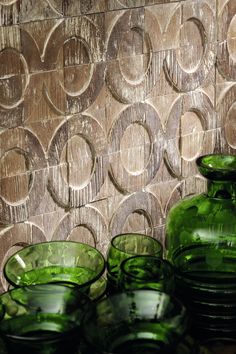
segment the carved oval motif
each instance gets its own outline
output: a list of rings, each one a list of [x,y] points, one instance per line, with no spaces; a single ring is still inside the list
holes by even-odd
[[[20,0],[1,0],[0,3],[0,5],[4,6],[8,6],[13,4],[17,2],[18,1]]]
[[[61,0],[46,0],[48,4],[54,11],[55,12],[61,15],[63,14],[63,1]]]
[[[0,52],[0,60],[1,64],[0,69],[0,107],[7,109],[12,109],[17,107],[23,101],[25,92],[29,83],[29,78],[28,67],[26,62],[23,56],[16,50],[12,48],[7,48]]]
[[[103,29],[104,21],[101,21],[101,28],[86,16],[81,16],[74,18],[66,19],[56,28],[51,36],[45,52],[45,59],[48,69],[55,68],[55,54],[57,56],[61,48],[64,48],[64,77],[63,81],[58,78],[58,85],[65,91],[67,105],[66,110],[70,113],[77,113],[82,111],[89,107],[98,95],[104,83],[104,79],[105,65],[103,61],[103,43],[104,39]],[[48,91],[49,97],[53,97],[53,92]]]
[[[109,242],[108,236],[108,232],[107,227],[105,221],[100,213],[95,207],[84,206],[78,209],[74,209],[63,217],[55,231],[52,237],[52,240],[67,240],[72,239],[76,241],[89,243],[90,245],[95,247],[104,253]],[[76,234],[76,232],[79,227],[83,227],[86,232],[86,239],[82,232]]]
[[[123,103],[133,103],[139,101],[143,101],[147,95],[151,92],[161,71],[161,65],[157,62],[159,57],[153,55],[153,46],[152,37],[145,31],[144,18],[144,13],[139,9],[126,11],[123,15],[119,17],[113,28],[109,38],[107,50],[107,64],[106,81],[109,88],[114,97],[119,101]],[[157,21],[155,30],[159,35],[161,39],[161,34],[158,22]],[[145,14],[145,21],[148,21],[150,14],[147,10]],[[130,51],[125,50],[126,46],[124,44],[125,40],[129,45]]]
[[[219,123],[223,128],[221,134],[221,149],[223,144],[226,144],[225,149],[228,149],[229,154],[230,153],[235,154],[235,134],[234,136],[235,128],[235,113],[236,91],[236,85],[232,85],[224,94],[217,106],[217,112]]]
[[[2,157],[0,161],[2,166],[1,173],[1,189],[0,194],[3,199],[10,204],[16,203],[27,198],[30,184],[30,174],[26,173],[29,167],[29,162],[27,158],[24,154],[24,152],[18,149],[13,149],[6,152]]]
[[[229,0],[225,5],[219,16],[218,20],[219,26],[218,25],[219,31],[218,35],[219,37],[218,41],[217,60],[217,65],[218,69],[222,76],[229,80],[236,80],[236,61],[234,57],[230,54],[229,47],[229,43],[227,39],[227,35],[229,31],[230,26],[236,14],[236,2],[233,0]]]
[[[133,192],[145,186],[153,179],[157,172],[162,159],[163,147],[163,141],[164,141],[162,128],[159,116],[153,107],[147,104],[137,103],[122,111],[118,118],[114,123],[109,134],[109,145],[110,167],[110,172],[114,183],[124,192]],[[126,129],[135,124],[139,124],[144,129],[149,138],[149,140],[144,147],[148,153],[145,159],[146,160],[146,164],[142,170],[135,173],[126,169],[122,162],[121,143],[126,130]],[[135,141],[131,144],[135,147],[136,142]]]
[[[58,129],[51,142],[48,153],[50,170],[49,171],[49,190],[56,201],[60,204],[67,207],[78,207],[92,201],[98,194],[104,182],[107,172],[108,167],[107,154],[107,143],[105,134],[102,128],[94,118],[84,115],[75,115],[62,124]],[[63,151],[69,140],[77,135],[82,137],[87,143],[92,154],[93,167],[90,175],[86,182],[81,185],[77,186],[70,184],[69,173],[68,178],[66,182],[61,170],[61,166],[59,165]],[[76,161],[77,167],[75,168],[79,169],[83,167],[78,164],[81,160],[81,155]],[[76,169],[73,169],[73,173],[76,173]],[[70,164],[69,162],[68,168],[70,168]]]
[[[152,194],[148,192],[137,192],[124,199],[120,204],[113,215],[109,225],[111,236],[114,236],[118,234],[123,233],[126,222],[128,218],[132,213],[139,212],[141,218],[146,217],[148,227],[151,229],[151,235],[153,236],[154,232],[154,228],[162,223],[163,213],[159,202],[156,197]],[[132,230],[136,232],[141,230]]]
[[[24,50],[24,54],[31,71],[45,71],[46,73],[42,91],[45,99],[50,107],[59,115],[67,113],[77,113],[85,110],[94,102],[104,84],[105,68],[105,64],[103,60],[104,50],[104,15],[100,14],[97,21],[93,21],[92,18],[85,16],[66,18],[55,21],[54,25],[49,28],[49,32],[44,45],[40,52],[38,45],[32,35],[23,28],[21,35],[24,44],[23,49],[32,48],[31,51]],[[54,77],[47,82],[47,77],[55,72]],[[57,97],[64,97],[65,103],[60,101]]]
[[[234,102],[230,108],[227,115],[225,119],[225,123],[224,127],[225,131],[225,136],[228,143],[232,148],[236,149],[236,143],[235,139],[236,133],[236,102]]]
[[[203,54],[201,59],[194,71],[190,70],[187,71],[183,69],[178,61],[176,49],[169,50],[164,61],[164,69],[166,78],[175,89],[180,92],[192,91],[199,87],[207,77],[215,62],[215,22],[213,13],[206,1],[201,1],[201,3],[196,3],[196,7],[191,3],[183,3],[183,23],[189,21],[193,21],[196,26],[197,26],[202,38]],[[167,28],[167,32],[171,30],[171,28]]]
[[[184,160],[183,156],[181,156],[180,145],[179,139],[181,139],[181,134],[180,130],[181,123],[181,119],[187,112],[191,112],[195,113],[195,118],[197,118],[197,125],[202,127],[203,133],[209,130],[214,130],[216,127],[216,121],[213,107],[212,103],[207,95],[202,92],[193,92],[179,97],[174,103],[170,111],[166,125],[166,153],[165,159],[168,166],[170,170],[174,176],[180,176],[183,171],[181,168],[181,164]],[[202,134],[199,143],[201,142],[201,144],[198,148],[196,155],[204,152],[204,150],[209,148],[206,143],[206,135]],[[187,163],[193,163],[195,162],[187,161]]]
[[[149,0],[115,0],[115,2],[113,1],[109,1],[107,2],[108,10],[120,9],[123,8],[138,7],[142,6],[147,5],[147,1],[151,1]],[[153,5],[153,2],[152,3]]]
[[[0,163],[4,164],[4,157],[9,151],[14,150],[18,151],[26,157],[28,165],[27,173],[29,177],[28,190],[28,194],[26,198],[15,203],[10,203],[2,197],[0,197],[0,221],[3,223],[12,223],[21,222],[26,220],[33,215],[37,207],[40,203],[46,190],[47,164],[44,152],[40,143],[34,134],[27,129],[25,129],[20,127],[9,130],[5,130],[0,136],[2,144],[0,159]],[[7,180],[15,179],[15,176],[7,176]],[[3,164],[0,169],[4,169]]]

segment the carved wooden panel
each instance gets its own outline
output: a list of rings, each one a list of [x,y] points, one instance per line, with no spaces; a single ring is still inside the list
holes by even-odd
[[[236,9],[235,0],[62,0],[0,0],[0,261],[1,267],[12,252],[30,243],[53,239],[76,240],[86,242],[98,248],[105,254],[110,238],[117,233],[132,231],[146,233],[165,242],[165,223],[167,214],[172,205],[185,196],[194,193],[199,193],[205,189],[205,180],[199,176],[194,162],[197,156],[216,151],[236,153]],[[7,286],[1,277],[1,290]]]

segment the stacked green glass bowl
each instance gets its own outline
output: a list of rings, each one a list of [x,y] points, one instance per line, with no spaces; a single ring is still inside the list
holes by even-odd
[[[127,233],[123,234],[120,234],[113,237],[108,248],[107,255],[107,281],[108,293],[111,294],[117,292],[119,289],[119,281],[120,267],[122,262],[128,258],[135,255],[151,255],[159,258],[162,257],[163,251],[163,247],[159,241],[149,236],[143,234],[133,233]]]
[[[162,292],[154,290],[134,290],[136,291],[125,292],[114,294],[100,301],[89,311],[85,315],[82,322],[82,330],[86,343],[85,349],[82,354],[114,354],[112,353],[121,354],[157,354],[171,354],[176,353],[176,346],[182,347],[182,354],[194,353],[194,351],[188,351],[189,347],[187,338],[182,342],[188,327],[188,319],[185,307],[174,297]]]
[[[17,288],[0,295],[0,334],[5,344],[6,352],[10,354],[63,354],[67,351],[71,354],[77,354],[80,342],[80,330],[81,320],[85,312],[91,309],[92,303],[87,296],[78,291],[77,288],[68,287],[64,285],[52,284],[41,284],[27,287]]]
[[[160,258],[148,255],[139,255],[128,258],[121,263],[120,267],[119,278],[118,276],[120,290],[124,290],[149,289],[162,291],[168,293],[174,293],[174,273],[172,265],[167,261]]]
[[[13,255],[8,259],[4,267],[4,273],[7,280],[11,285],[15,287],[38,284],[57,283],[64,283],[77,286],[81,291],[85,292],[94,299],[101,296],[105,291],[103,274],[105,269],[105,260],[103,256],[98,250],[91,246],[81,242],[65,241],[53,241],[49,242],[44,242],[31,245],[24,248]]]
[[[208,186],[206,193],[186,198],[179,202],[170,210],[167,220],[167,256],[170,262],[174,265],[176,273],[176,293],[188,308],[191,314],[193,326],[192,331],[195,336],[210,338],[236,338],[236,156],[213,154],[199,157],[196,162],[201,174],[207,178]]]

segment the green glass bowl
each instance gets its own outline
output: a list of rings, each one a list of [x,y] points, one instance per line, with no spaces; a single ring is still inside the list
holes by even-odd
[[[158,290],[163,291],[167,293],[174,293],[174,269],[171,264],[167,261],[157,257],[146,255],[142,256],[134,256],[127,259],[122,262],[120,267],[119,282],[119,286],[121,290],[149,289]]]
[[[162,257],[163,252],[163,248],[160,242],[152,237],[143,234],[133,233],[128,233],[124,234],[120,234],[113,237],[108,248],[107,255],[107,272],[108,288],[108,292],[113,292],[117,291],[118,287],[118,279],[120,270],[120,266],[122,262],[126,259],[136,255],[150,255],[158,257]]]
[[[4,274],[9,283],[15,286],[23,286],[36,284],[57,283],[69,283],[77,286],[82,289],[87,289],[89,293],[89,287],[101,277],[105,269],[105,260],[102,254],[95,248],[84,243],[68,241],[52,241],[31,245],[26,247],[17,252],[8,259],[4,267]]]
[[[40,284],[21,288],[17,288],[0,295],[1,312],[0,327],[0,335],[4,342],[8,353],[19,353],[30,354],[34,353],[47,354],[61,354],[66,352],[73,353],[77,353],[80,339],[80,330],[81,320],[85,312],[89,310],[93,304],[91,300],[77,289],[57,284]]]
[[[82,321],[81,327],[84,339],[87,346],[87,352],[100,354],[109,353],[131,354],[138,353],[156,354],[157,353],[166,353],[174,348],[184,335],[188,327],[188,318],[185,308],[179,300],[165,293],[153,290],[136,290],[134,291],[115,294],[99,301],[91,310],[86,313]]]

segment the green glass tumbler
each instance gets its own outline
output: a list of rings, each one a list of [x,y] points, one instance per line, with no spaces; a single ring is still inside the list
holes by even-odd
[[[168,214],[166,232],[167,259],[174,265],[176,274],[176,288],[177,294],[189,309],[193,322],[192,331],[195,336],[203,337],[207,339],[222,337],[236,339],[236,156],[212,154],[199,157],[196,161],[199,171],[207,180],[207,193],[187,197],[175,205]]]
[[[158,257],[162,257],[163,252],[163,248],[160,242],[152,237],[146,235],[135,233],[128,233],[124,234],[120,234],[113,237],[108,248],[107,255],[107,285],[108,293],[115,293],[119,289],[118,280],[119,274],[122,261],[135,255],[150,255]]]
[[[24,248],[17,252],[8,259],[4,267],[4,274],[9,283],[14,286],[23,286],[36,284],[57,283],[69,283],[78,286],[83,291],[85,291],[89,294],[90,289],[93,284],[100,279],[105,269],[105,260],[102,254],[95,248],[84,243],[69,241],[51,241],[31,245]],[[94,288],[93,293],[94,296]]]
[[[83,353],[104,354],[106,353],[129,354],[143,353],[141,354],[172,353],[176,345],[180,342],[185,334],[188,327],[188,318],[185,308],[180,301],[173,297],[162,292],[151,290],[136,290],[131,292],[126,292],[114,294],[98,302],[95,307],[85,314],[81,326],[83,337],[85,341],[86,349]]]
[[[174,270],[171,264],[167,261],[157,257],[146,255],[142,256],[135,256],[128,258],[121,263],[119,277],[119,288],[122,290],[148,289],[159,290],[168,293],[174,293]]]
[[[0,335],[4,342],[8,353],[14,354],[18,353],[31,354],[63,354],[66,352],[77,354],[80,338],[80,327],[82,318],[87,311],[91,310],[92,302],[88,297],[75,288],[54,284],[41,284],[32,286],[17,288],[0,295],[1,312],[0,329]]]

